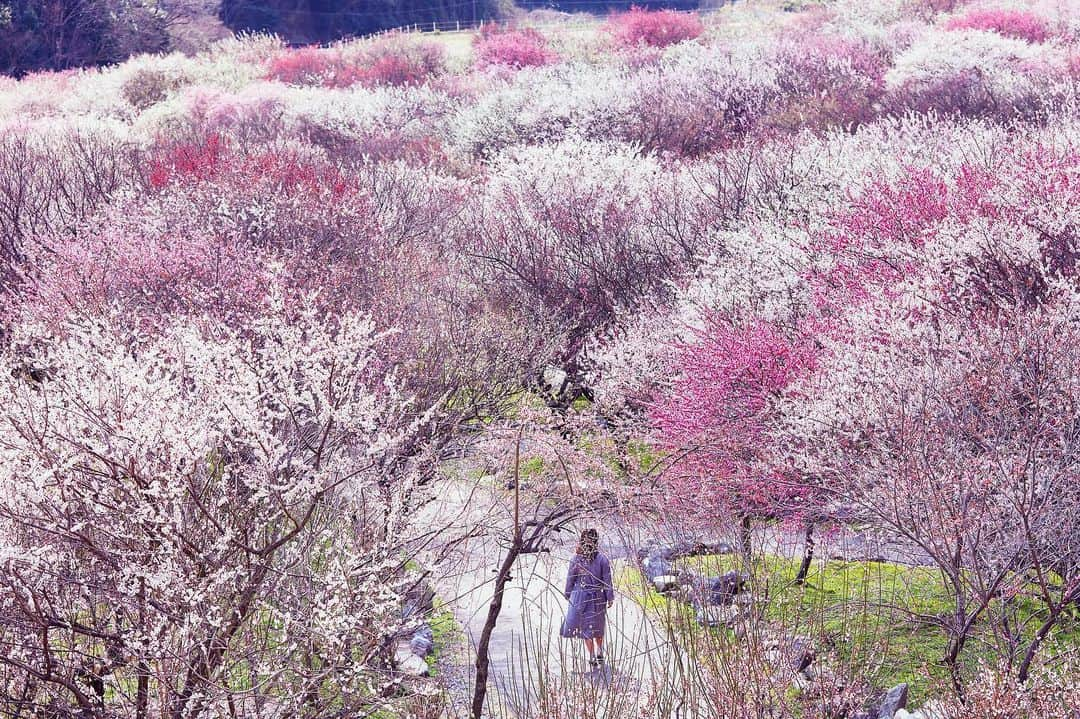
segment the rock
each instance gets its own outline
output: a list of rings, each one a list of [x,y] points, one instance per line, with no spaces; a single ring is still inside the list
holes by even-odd
[[[398,671],[408,676],[417,677],[426,676],[429,672],[429,668],[426,661],[421,657],[414,654],[408,642],[399,642],[396,648],[394,664]]]
[[[657,592],[664,594],[671,592],[679,588],[679,581],[677,577],[673,575],[662,575],[655,577],[652,581],[653,585]]]
[[[432,652],[434,645],[433,633],[431,628],[427,625],[423,625],[415,631],[410,641],[410,649],[413,654],[422,658],[426,657]]]
[[[408,676],[418,677],[427,676],[430,668],[424,659],[414,654],[410,654],[405,660],[398,665],[398,670],[402,673]]]
[[[878,711],[878,719],[892,719],[900,709],[906,709],[908,694],[908,684],[899,684],[888,691]]]
[[[669,562],[688,557],[730,553],[732,550],[731,545],[724,541],[712,542],[698,539],[680,540],[670,543],[664,543],[649,537],[637,551],[639,560],[644,560],[647,556],[656,555]]]
[[[551,394],[558,395],[564,390],[568,375],[566,371],[560,368],[549,365],[544,368],[542,377]]]
[[[708,606],[704,607],[699,607],[696,613],[697,622],[702,625],[711,627],[720,626],[731,626],[737,624],[741,614],[737,608],[728,606]]]
[[[772,641],[765,650],[764,657],[774,667],[785,667],[794,673],[802,674],[811,680],[816,675],[810,670],[816,658],[816,653],[809,640],[803,637],[794,637],[784,641]]]
[[[696,606],[697,604],[695,594],[691,586],[681,583],[680,583],[677,589],[667,595],[670,599],[682,603]]]
[[[427,581],[421,581],[414,585],[406,592],[402,609],[402,617],[407,618],[427,616],[433,611],[435,591]]]
[[[878,553],[866,554],[862,555],[854,553],[839,550],[831,552],[827,555],[827,561],[844,562],[857,562],[880,563],[885,563],[887,560],[884,555]]]
[[[664,560],[671,561],[688,557],[730,553],[732,547],[724,542],[718,542],[712,543],[701,540],[681,540],[669,545],[654,548]]]
[[[947,712],[944,706],[940,701],[934,700],[930,700],[923,705],[920,709],[913,713],[913,716],[923,719],[945,719],[947,716]]]
[[[914,719],[915,715],[909,712],[905,709],[902,708],[897,710],[895,714],[893,715],[893,719]]]
[[[707,580],[708,602],[713,605],[726,606],[731,604],[735,596],[747,589],[748,577],[735,571],[732,571],[718,577],[714,577]]]
[[[799,694],[804,694],[810,689],[811,681],[806,677],[798,673],[793,676],[792,685]]]
[[[810,667],[816,659],[816,653],[812,645],[809,640],[803,637],[795,637],[791,643],[791,649],[789,655],[789,663],[792,670],[796,672],[802,672]]]
[[[642,569],[649,581],[652,582],[659,576],[669,576],[673,575],[673,570],[670,562],[666,560],[658,553],[652,553],[647,556],[642,563]]]

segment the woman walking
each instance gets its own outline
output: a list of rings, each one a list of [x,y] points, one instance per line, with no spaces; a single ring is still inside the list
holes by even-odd
[[[582,532],[575,554],[569,566],[564,594],[569,601],[569,607],[560,633],[563,638],[582,638],[589,653],[590,666],[597,667],[603,665],[605,661],[603,644],[606,620],[606,612],[613,602],[614,597],[609,560],[599,552],[597,530],[587,529]]]

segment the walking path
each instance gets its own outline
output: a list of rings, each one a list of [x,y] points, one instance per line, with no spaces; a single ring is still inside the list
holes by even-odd
[[[626,716],[640,691],[648,691],[654,679],[662,679],[671,666],[674,649],[662,629],[648,619],[642,606],[619,590],[609,615],[606,652],[610,665],[606,670],[588,670],[582,643],[560,639],[559,631],[566,607],[563,585],[576,538],[563,533],[546,552],[520,556],[504,595],[502,609],[490,643],[489,710],[492,716],[540,717],[557,715],[550,703],[557,694],[553,687],[573,685],[578,691],[595,693],[599,716]],[[496,569],[503,556],[500,539],[507,537],[510,524],[491,510],[506,501],[495,502],[491,491],[462,483],[449,488],[435,514],[445,520],[452,518],[459,537],[471,527],[484,526],[487,531],[458,544],[433,578],[437,594],[448,603],[473,649],[479,640],[494,591]],[[617,576],[625,560],[613,561],[613,576]],[[624,554],[617,547],[605,547],[610,557]]]

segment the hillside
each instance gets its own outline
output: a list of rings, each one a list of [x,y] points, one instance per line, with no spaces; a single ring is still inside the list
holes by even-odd
[[[550,11],[480,31],[390,34],[298,48],[266,33],[226,38],[197,53],[142,54],[110,65],[0,78],[0,715],[88,719],[617,717],[771,719],[1075,719],[1080,700],[1080,11],[1069,1],[840,0],[799,10],[777,2],[742,2],[704,14],[640,9],[587,20]]]

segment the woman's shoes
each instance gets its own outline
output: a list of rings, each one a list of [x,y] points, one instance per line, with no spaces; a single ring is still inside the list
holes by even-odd
[[[603,666],[605,663],[605,658],[603,654],[599,654],[594,657],[590,658],[589,663],[591,667],[596,668]]]

